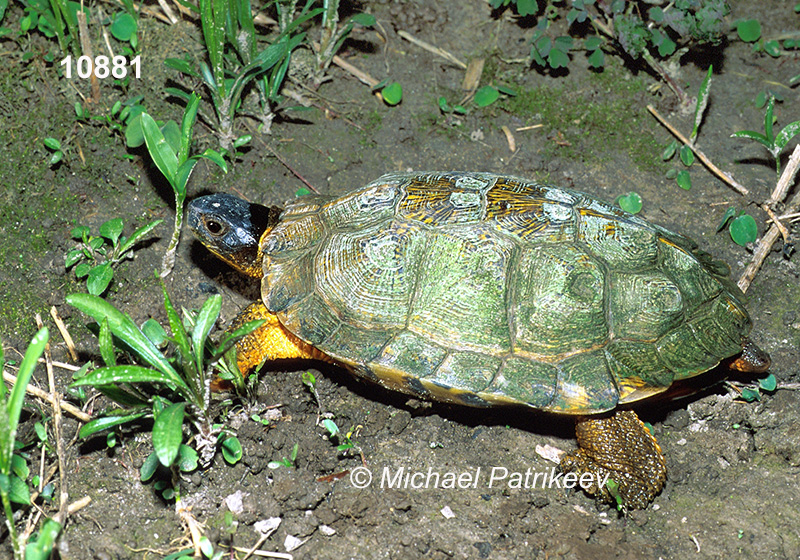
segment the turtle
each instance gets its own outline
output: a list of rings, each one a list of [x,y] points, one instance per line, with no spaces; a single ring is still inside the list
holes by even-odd
[[[231,330],[255,318],[266,323],[238,343],[237,364],[245,375],[269,360],[291,358],[324,360],[344,367],[360,377],[414,397],[478,407],[520,405],[575,417],[578,449],[561,457],[562,471],[593,474],[596,481],[610,475],[616,486],[594,484],[585,490],[630,509],[646,508],[666,482],[666,462],[657,441],[628,405],[666,391],[673,382],[707,372],[725,359],[733,370],[762,373],[770,367],[770,357],[748,338],[752,322],[726,264],[701,251],[693,241],[581,192],[511,176],[479,172],[392,172],[343,196],[303,195],[282,208],[260,206],[222,192],[197,198],[188,207],[188,223],[195,236],[215,255],[247,275],[261,279],[261,300],[251,304],[229,325]]]

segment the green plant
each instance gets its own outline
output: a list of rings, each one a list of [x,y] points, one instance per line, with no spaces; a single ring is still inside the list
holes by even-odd
[[[373,27],[376,22],[374,15],[363,13],[353,15],[342,28],[338,28],[339,18],[339,8],[340,0],[323,0],[321,37],[318,45],[313,45],[316,58],[315,76],[313,78],[314,86],[318,86],[325,80],[325,73],[332,61],[334,56],[350,33],[356,24],[366,27]],[[387,101],[390,105],[399,104],[399,100],[394,103]],[[306,9],[312,4],[309,0],[306,5]]]
[[[439,96],[437,103],[440,111],[445,114],[454,114],[463,115],[467,113],[467,109],[463,106],[459,104],[450,105],[447,100],[444,96]]]
[[[635,192],[630,192],[617,198],[617,204],[624,210],[632,214],[636,214],[642,210],[642,201],[640,195]]]
[[[569,5],[555,2],[546,4],[532,34],[530,60],[540,68],[558,70],[570,66],[572,52],[581,49],[585,52],[591,67],[601,69],[605,64],[604,51],[614,52],[632,60],[644,62],[676,93],[682,105],[687,106],[692,102],[668,71],[663,61],[684,54],[688,49],[709,45],[717,45],[723,40],[726,29],[724,17],[730,10],[725,0],[676,0],[665,7],[653,6],[651,2],[614,0],[603,2],[592,0],[573,0]],[[515,0],[516,8],[520,15],[538,15],[541,7],[533,0]],[[554,36],[550,31],[552,22],[563,17],[569,27],[569,35]],[[512,3],[508,0],[489,0],[494,9]]]
[[[324,428],[328,431],[329,437],[338,441],[337,450],[341,452],[356,448],[359,444],[351,439],[353,434],[352,430],[346,434],[342,434],[336,423],[330,419],[324,419],[322,423]]]
[[[125,132],[129,147],[136,147],[144,143],[153,161],[172,187],[175,197],[175,218],[172,236],[162,261],[161,277],[166,277],[174,266],[176,249],[180,239],[188,181],[195,166],[201,158],[214,162],[226,173],[227,165],[221,153],[207,148],[202,154],[189,156],[193,133],[193,127],[196,120],[200,99],[196,94],[192,93],[188,100],[180,127],[172,121],[159,125],[148,113],[143,112],[130,120]]]
[[[26,33],[35,28],[48,38],[56,37],[61,51],[65,55],[71,50],[76,59],[80,54],[80,45],[78,31],[78,11],[81,10],[88,19],[88,9],[77,2],[69,0],[21,0],[26,14],[20,22],[20,33]]]
[[[296,443],[293,447],[289,458],[284,457],[280,460],[276,460],[268,462],[268,468],[272,469],[276,469],[281,467],[290,468],[294,467],[298,453],[299,448],[299,444]]]
[[[89,227],[85,226],[76,226],[71,232],[72,238],[80,242],[79,246],[67,252],[65,260],[65,268],[69,269],[74,266],[74,271],[77,278],[86,278],[86,284],[88,293],[99,296],[105,292],[113,279],[113,268],[126,259],[133,257],[133,249],[141,240],[164,220],[157,220],[139,228],[128,237],[122,236],[123,222],[121,218],[114,218],[103,223],[99,229],[99,235],[93,236]]]
[[[746,402],[761,401],[761,392],[773,393],[777,388],[777,380],[773,374],[769,374],[768,376],[762,379],[758,380],[757,384],[740,384],[730,381],[726,381],[725,385],[734,391]]]
[[[372,89],[381,89],[381,95],[385,103],[391,106],[397,105],[401,102],[403,93],[402,86],[397,82],[393,82],[382,86],[383,82]]]
[[[746,130],[734,132],[730,137],[741,138],[745,138],[753,140],[764,146],[774,158],[778,177],[781,173],[780,154],[792,139],[800,133],[800,121],[796,121],[788,124],[775,134],[773,128],[775,123],[775,119],[773,114],[774,110],[775,101],[774,97],[770,97],[766,107],[764,122],[764,134],[754,131]]]
[[[678,150],[679,145],[677,141],[672,141],[666,148],[662,154],[662,159],[666,161],[670,160],[677,152],[682,163],[687,169],[678,170],[672,169],[667,173],[667,178],[675,179],[679,187],[685,190],[690,190],[692,185],[688,168],[692,166],[695,160],[694,148],[708,103],[713,73],[713,66],[709,66],[706,76],[700,87],[695,105],[694,122],[692,131],[688,139],[688,143],[682,146]]]
[[[536,0],[489,0],[489,3],[493,10],[508,6],[513,3],[514,6],[518,14],[522,16],[534,15],[540,10]]]
[[[27,387],[39,358],[42,354],[49,338],[48,328],[43,328],[38,331],[29,344],[19,368],[15,385],[9,393],[4,383],[0,381],[0,494],[15,559],[21,560],[44,560],[49,557],[61,528],[61,524],[52,519],[47,519],[40,529],[37,540],[26,544],[24,537],[17,534],[12,506],[12,502],[24,505],[30,505],[30,492],[25,482],[27,466],[26,461],[16,453],[17,444],[16,440],[17,430]],[[4,369],[4,356],[0,344],[0,370]]]
[[[96,121],[100,122],[114,132],[125,135],[129,123],[136,117],[145,112],[145,108],[141,103],[143,99],[143,95],[136,95],[124,101],[116,101],[107,115],[91,115],[88,108],[83,106],[80,102],[75,102],[74,106],[76,115],[79,119],[89,123]],[[129,147],[137,147],[131,145],[131,142],[127,142]],[[141,135],[141,126],[137,130]],[[142,137],[141,141],[138,145],[144,142]]]
[[[256,84],[261,106],[258,117],[267,133],[274,117],[272,107],[281,99],[279,92],[288,69],[291,52],[304,40],[305,34],[297,31],[301,24],[321,13],[321,9],[310,10],[310,0],[301,14],[287,22],[279,34],[262,50],[254,26],[250,0],[201,0],[199,4],[203,36],[210,64],[201,61],[199,71],[185,60],[172,58],[165,61],[167,65],[192,78],[201,80],[209,91],[216,118],[209,118],[204,112],[199,113],[205,121],[214,125],[223,150],[230,151],[249,142],[249,136],[236,137],[234,130],[234,119],[236,112],[241,110],[241,100],[247,86],[251,83]],[[189,101],[190,95],[181,89],[167,88],[169,93]],[[226,55],[226,48],[229,44],[234,54]]]
[[[732,240],[740,246],[745,246],[749,243],[755,242],[757,238],[758,230],[755,219],[750,215],[742,211],[738,211],[734,208],[730,206],[724,215],[717,229],[718,233],[727,225]]]
[[[63,152],[60,141],[52,137],[48,137],[44,139],[43,143],[46,148],[52,152],[48,165],[52,167],[58,164],[63,158],[64,153]]]
[[[109,31],[115,39],[123,43],[127,43],[130,47],[125,54],[131,55],[138,50],[138,24],[139,14],[134,5],[133,0],[121,0],[124,10],[116,13],[110,21]]]
[[[219,315],[222,296],[212,295],[195,315],[184,311],[182,321],[171,302],[163,284],[164,304],[172,336],[165,339],[171,358],[167,357],[158,347],[130,318],[102,299],[88,294],[72,294],[66,297],[67,303],[95,319],[99,325],[98,337],[101,355],[106,365],[94,370],[75,380],[71,386],[92,386],[121,406],[84,425],[80,431],[80,437],[88,437],[95,433],[145,418],[153,418],[152,436],[155,457],[141,467],[143,480],[149,479],[158,464],[190,471],[196,465],[198,452],[202,466],[209,464],[219,446],[223,446],[223,455],[227,461],[241,456],[241,448],[225,430],[224,426],[212,423],[211,396],[211,382],[216,372],[233,381],[234,386],[242,390],[244,381],[236,366],[234,342],[259,327],[264,321],[250,322],[232,332],[226,332],[217,344],[210,343],[209,335]],[[115,344],[146,366],[117,364]],[[191,428],[197,452],[183,443],[183,424]],[[154,386],[164,387],[157,395],[150,389]]]

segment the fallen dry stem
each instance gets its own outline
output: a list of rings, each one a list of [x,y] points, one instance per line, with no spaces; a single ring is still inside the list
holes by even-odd
[[[91,416],[72,404],[67,402],[59,401],[60,408],[83,422],[87,422],[91,420]],[[26,388],[26,392],[51,404],[51,406],[54,402],[54,398],[48,393],[30,384]],[[17,377],[7,371],[3,371],[3,379],[7,382],[13,385],[17,383]]]
[[[52,306],[50,310],[50,314],[67,346],[70,356],[74,361],[78,361],[78,357],[74,343],[74,342],[67,330],[66,326],[58,314],[56,307]],[[52,362],[55,366],[55,362]]]
[[[724,172],[711,162],[709,158],[698,148],[694,145],[681,133],[675,128],[651,105],[647,105],[647,108],[656,119],[685,145],[689,146],[692,151],[709,170],[735,190],[744,196],[749,195],[749,190],[736,181],[730,174]]]
[[[68,490],[68,484],[66,478],[65,452],[62,434],[62,410],[60,405],[61,399],[60,393],[56,390],[51,351],[49,341],[45,346],[45,352],[46,368],[50,393],[53,399],[51,403],[53,410],[53,423],[59,478],[59,508],[56,520],[64,526],[68,512],[69,499]],[[36,313],[35,317],[37,325],[41,330],[43,324],[40,315]]]
[[[746,292],[773,246],[781,233],[778,223],[773,224],[758,244],[754,253],[752,260],[741,276],[737,284],[742,291]],[[776,192],[782,188],[784,195],[788,188],[784,189],[784,185],[791,185],[800,167],[800,146],[797,145],[776,187]],[[788,215],[800,210],[800,192],[795,192],[791,200],[784,209]],[[775,191],[771,200],[776,197]]]
[[[451,53],[415,37],[406,31],[401,30],[397,32],[400,37],[414,44],[423,49],[443,58],[456,65],[464,69],[468,68],[466,64]]]

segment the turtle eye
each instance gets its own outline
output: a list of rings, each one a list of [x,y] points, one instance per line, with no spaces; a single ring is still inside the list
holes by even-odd
[[[213,219],[205,219],[204,222],[206,229],[211,235],[216,236],[220,236],[225,234],[228,229],[226,225],[220,222]]]

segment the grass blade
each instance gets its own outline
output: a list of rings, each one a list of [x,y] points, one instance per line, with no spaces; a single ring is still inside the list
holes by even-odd
[[[6,432],[10,437],[3,444],[0,459],[0,466],[10,466],[10,458],[13,451],[14,442],[27,387],[39,358],[40,358],[49,339],[49,330],[44,326],[34,336],[29,344],[17,374],[17,380],[10,394],[7,404],[7,428]]]
[[[706,77],[701,85],[698,96],[694,120],[694,126],[688,142],[693,145],[699,132],[699,129],[702,122],[705,110],[707,106],[712,78],[713,67],[710,64]]]
[[[120,258],[129,250],[133,247],[138,240],[150,232],[163,222],[163,220],[159,219],[137,229],[131,235],[120,247],[118,251],[118,257]]]
[[[753,140],[761,144],[771,151],[771,143],[763,134],[753,131],[746,130],[742,131],[738,131],[732,134],[731,137],[740,138],[745,138]]]
[[[78,435],[82,438],[86,438],[98,432],[110,429],[123,424],[137,420],[145,416],[150,412],[147,410],[139,410],[130,414],[109,416],[94,419],[81,427]]]

